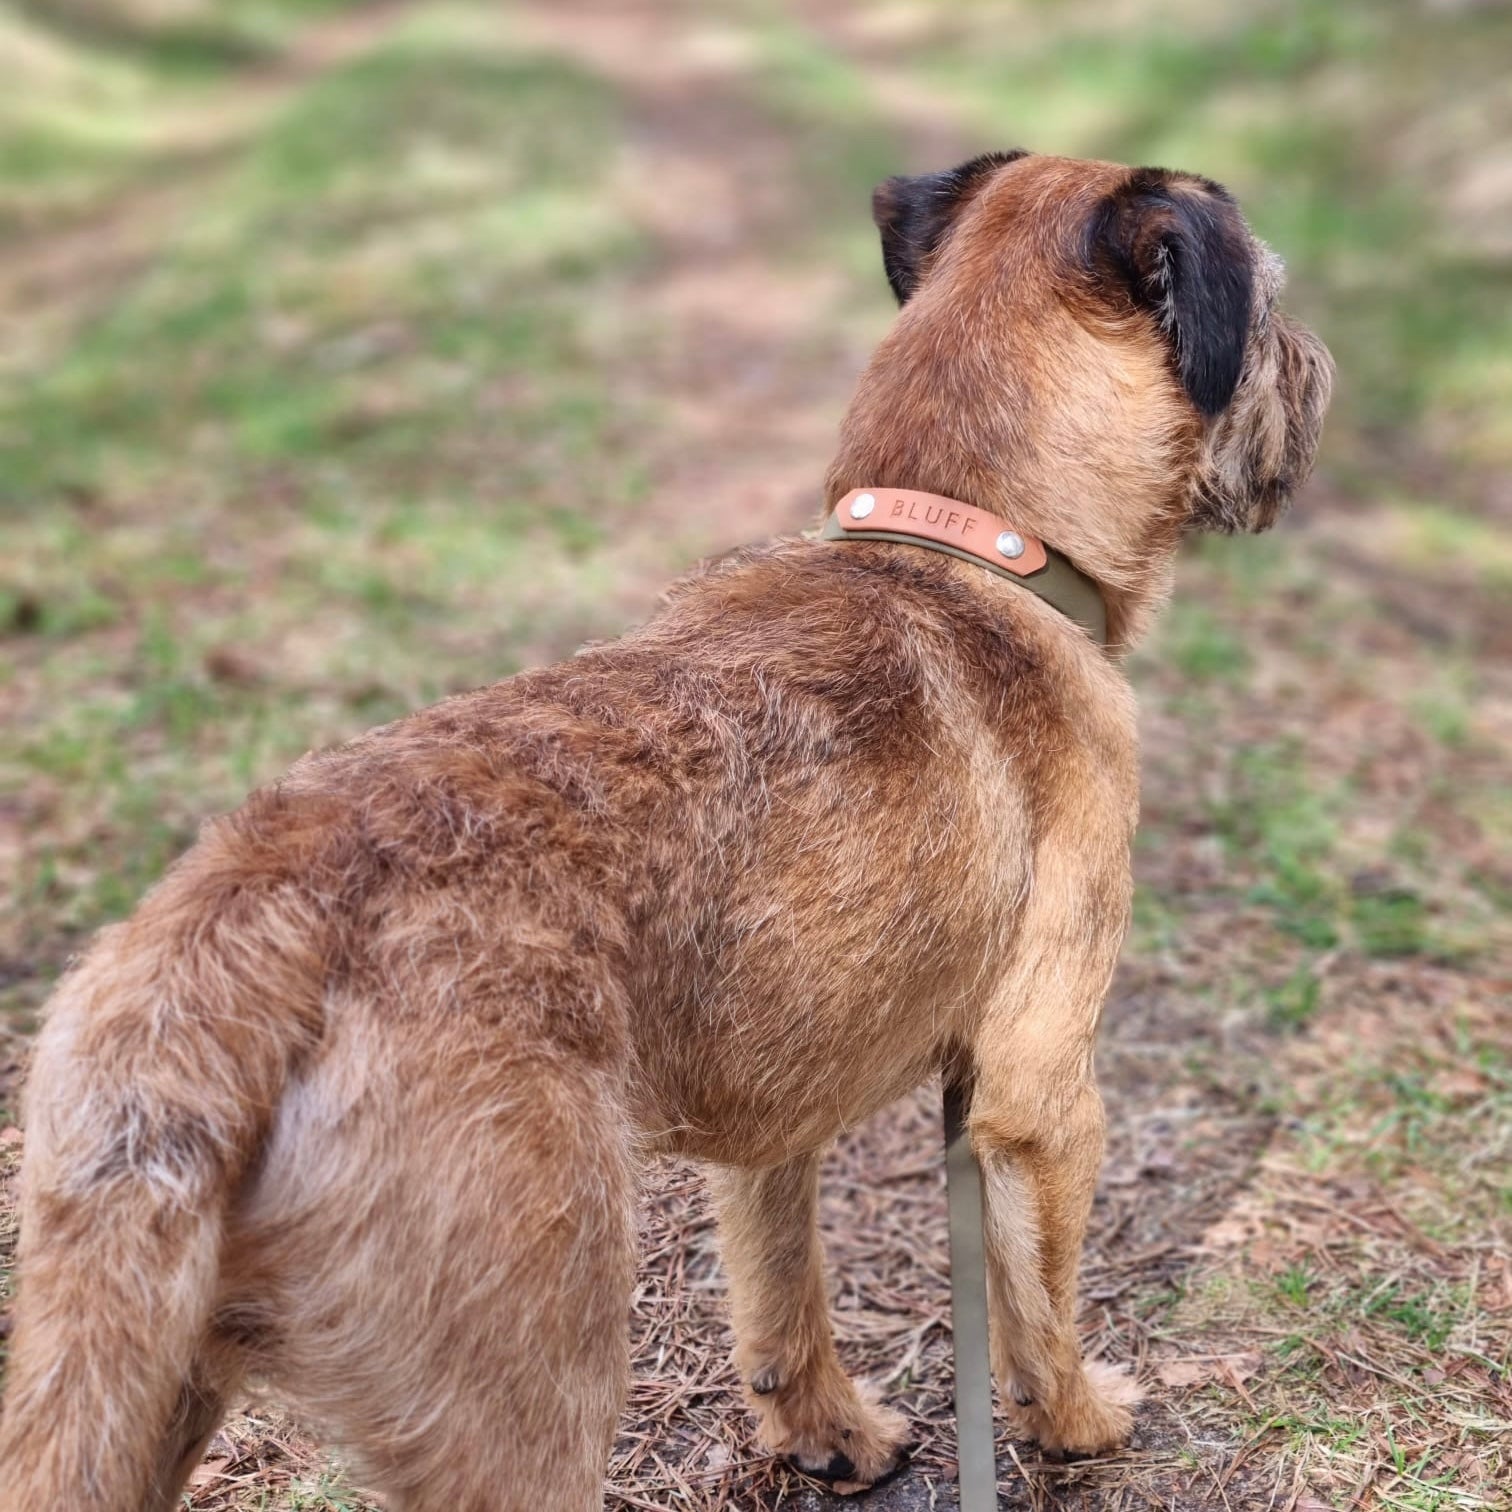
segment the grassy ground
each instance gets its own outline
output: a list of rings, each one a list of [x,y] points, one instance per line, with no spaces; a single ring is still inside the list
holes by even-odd
[[[661,581],[700,552],[805,522],[852,377],[889,314],[864,203],[875,178],[1007,143],[1194,167],[1229,182],[1293,268],[1293,304],[1330,339],[1343,379],[1319,480],[1279,533],[1194,547],[1166,622],[1134,663],[1145,715],[1146,789],[1138,913],[1100,1053],[1113,1137],[1086,1270],[1088,1343],[1136,1363],[1153,1390],[1132,1451],[1112,1462],[1058,1468],[1003,1440],[1003,1498],[1010,1507],[1483,1508],[1512,1500],[1512,672],[1512,159],[1506,150],[1508,15],[1496,7],[954,3],[659,5],[77,0],[0,8],[0,329],[0,855],[12,880],[0,934],[0,1178],[15,1170],[14,1097],[33,1016],[69,953],[136,898],[198,825],[304,750],[610,631],[645,611]],[[942,1205],[927,1097],[859,1132],[835,1156],[827,1214],[844,1351],[918,1415],[917,1471],[873,1505],[951,1506]],[[611,1477],[611,1507],[820,1506],[824,1499],[759,1458],[729,1388],[717,1276],[697,1178],[669,1168],[649,1198],[637,1383]],[[270,1406],[229,1423],[190,1492],[194,1507],[332,1509],[368,1502]],[[0,1267],[12,1238],[0,1195]]]

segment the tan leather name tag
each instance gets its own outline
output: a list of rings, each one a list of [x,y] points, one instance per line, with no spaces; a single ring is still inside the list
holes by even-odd
[[[1007,520],[943,496],[912,490],[882,489],[857,489],[840,500],[833,518],[847,536],[875,535],[920,538],[951,547],[996,568],[1024,578],[1040,571],[1048,561],[1043,542],[1014,530]]]

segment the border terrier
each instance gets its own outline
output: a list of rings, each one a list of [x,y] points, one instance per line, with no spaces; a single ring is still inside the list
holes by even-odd
[[[827,512],[859,490],[921,490],[1005,521],[1096,588],[1108,646],[1044,598],[968,557],[891,539],[788,538],[735,550],[678,582],[649,623],[559,664],[458,696],[303,762],[205,832],[126,922],[106,929],[56,991],[29,1080],[16,1329],[0,1438],[0,1501],[8,1512],[168,1512],[232,1393],[254,1377],[328,1428],[398,1508],[594,1509],[627,1382],[638,1167],[660,1151],[713,1166],[740,1368],[770,1449],[855,1488],[898,1465],[905,1423],[846,1376],[831,1337],[815,1218],[818,1163],[831,1138],[945,1068],[971,1074],[970,1136],[983,1168],[994,1368],[1004,1408],[1047,1450],[1104,1452],[1129,1436],[1133,1381],[1081,1354],[1076,1327],[1076,1270],[1104,1142],[1092,1041],[1129,913],[1138,767],[1133,699],[1119,660],[1167,594],[1177,547],[1188,531],[1265,529],[1310,469],[1332,380],[1326,348],[1276,308],[1282,270],[1220,186],[1189,174],[1010,152],[879,187],[873,207],[899,315],[863,375],[825,482]]]

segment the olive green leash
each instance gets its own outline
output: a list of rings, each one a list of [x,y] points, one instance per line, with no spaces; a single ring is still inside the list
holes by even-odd
[[[954,1366],[954,1400],[958,1439],[958,1487],[960,1512],[993,1512],[997,1507],[995,1436],[993,1418],[981,1168],[971,1147],[966,1121],[969,1106],[970,1082],[946,1076],[944,1102]]]

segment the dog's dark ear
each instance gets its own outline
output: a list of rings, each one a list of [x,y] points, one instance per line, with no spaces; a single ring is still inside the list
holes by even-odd
[[[1138,303],[1152,312],[1171,342],[1178,376],[1193,405],[1210,418],[1224,410],[1234,395],[1244,364],[1254,297],[1254,244],[1237,206],[1222,187],[1208,180],[1142,168],[1101,205],[1093,226],[1095,256],[1112,267]]]
[[[959,211],[996,168],[1028,155],[1024,150],[984,154],[948,171],[915,177],[893,177],[884,181],[872,194],[873,219],[880,232],[884,266],[890,286],[901,305],[914,293]]]

